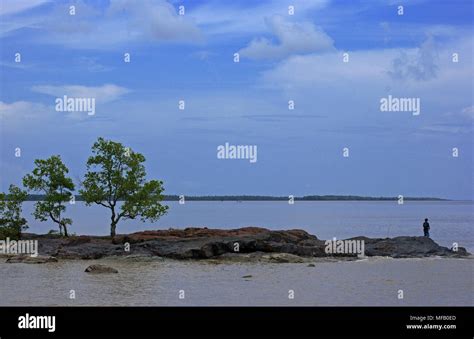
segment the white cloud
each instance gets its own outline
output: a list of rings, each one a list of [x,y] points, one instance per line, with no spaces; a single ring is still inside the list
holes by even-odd
[[[81,56],[83,57],[79,57],[75,60],[78,65],[81,69],[85,69],[90,72],[96,73],[97,72],[104,72],[109,71],[113,69],[113,67],[107,66],[104,65],[99,62],[97,57],[91,57]]]
[[[41,5],[50,1],[51,0],[2,0],[0,3],[0,16],[16,14],[33,8]]]
[[[320,28],[308,22],[289,22],[279,16],[275,16],[266,20],[267,24],[271,31],[276,37],[278,41],[277,44],[265,38],[254,39],[248,46],[239,51],[241,56],[253,59],[277,59],[286,57],[293,54],[303,54],[333,50],[333,40]]]
[[[474,105],[470,105],[472,106],[465,107],[465,108],[461,110],[461,115],[469,119],[474,120]]]
[[[99,103],[104,103],[113,101],[118,99],[125,94],[131,92],[127,89],[113,84],[107,84],[95,87],[91,87],[78,85],[66,85],[60,86],[42,85],[32,86],[32,91],[57,97],[62,97],[65,95],[69,97],[90,98],[94,98]]]
[[[454,111],[449,112],[445,114],[446,120],[447,121],[457,121],[460,119],[462,119],[466,121],[474,122],[474,105],[470,105],[470,106],[465,107],[460,110]]]
[[[106,17],[119,17],[123,18],[128,17],[128,24],[132,34],[162,41],[178,40],[191,41],[201,38],[201,34],[197,26],[185,16],[180,16],[176,11],[175,7],[163,0],[147,0],[143,1],[139,4],[134,0],[111,0],[110,6],[107,10]]]
[[[324,54],[314,54],[290,57],[263,73],[262,78],[263,84],[268,87],[284,89],[312,89],[316,86],[325,86],[329,84],[336,84],[342,89],[344,84],[357,87],[357,84],[366,84],[374,87],[388,86],[405,90],[412,90],[418,88],[432,91],[439,86],[445,86],[450,82],[452,88],[472,78],[473,74],[472,64],[467,61],[472,59],[472,47],[474,43],[473,38],[466,38],[435,46],[430,42],[427,46],[426,42],[419,48],[369,50],[349,51],[349,62],[343,63],[343,51],[332,52]],[[400,53],[409,56],[408,60],[418,60],[414,63],[404,64],[405,68],[398,68],[403,77],[394,77],[393,61],[399,60]],[[464,62],[455,63],[451,62],[453,50],[458,52]],[[407,77],[412,80],[416,79],[425,81],[398,81]],[[432,55],[436,55],[436,64]],[[424,48],[430,50],[424,52]]]
[[[3,127],[0,134],[4,134],[4,137],[10,133],[16,134],[20,131],[27,131],[31,128],[39,128],[52,118],[55,114],[54,107],[38,102],[24,101],[22,100],[9,103],[0,100],[0,124]]]
[[[290,57],[280,63],[274,68],[264,72],[262,76],[262,81],[264,86],[278,89],[295,90],[312,90],[319,87],[323,88],[329,85],[344,88],[360,81],[370,83],[379,82],[387,78],[386,74],[387,70],[390,66],[390,60],[395,56],[397,51],[389,50],[384,50],[380,51],[365,51],[349,52],[349,63],[343,63],[343,52],[334,52],[322,54],[300,55]]]
[[[86,2],[82,0],[78,0],[73,4],[76,8],[75,15],[69,15],[69,3],[53,3],[46,11],[19,18],[15,17],[0,23],[0,32],[4,36],[26,27],[36,30],[39,34],[32,37],[42,43],[49,44],[57,44],[77,49],[114,49],[130,43],[171,42],[178,42],[197,43],[202,41],[202,33],[194,21],[188,16],[180,16],[173,5],[164,0],[145,0],[138,2],[130,0],[111,0],[104,9],[101,2]]]
[[[318,10],[327,6],[330,0],[293,0],[289,2],[285,0],[249,1],[242,4],[229,2],[224,5],[222,1],[216,0],[211,0],[196,7],[189,10],[186,15],[193,17],[198,25],[208,34],[213,35],[221,35],[225,34],[227,39],[229,34],[234,35],[239,35],[253,33],[265,32],[267,29],[264,18],[276,15],[288,15],[288,5],[294,6],[295,13],[292,17],[296,20],[306,20],[308,15],[314,10]]]
[[[195,52],[191,54],[194,58],[195,57],[200,60],[203,61],[209,60],[211,57],[215,55],[216,54],[207,50],[201,50],[196,52]]]
[[[382,128],[389,128],[394,131],[412,133],[414,129],[432,133],[443,132],[453,135],[457,133],[472,133],[472,120],[467,120],[473,113],[472,98],[474,70],[471,62],[473,41],[471,37],[438,44],[432,52],[438,55],[436,77],[431,76],[421,81],[407,81],[393,78],[390,73],[394,61],[400,54],[400,49],[370,50],[349,51],[349,62],[343,63],[343,51],[320,54],[293,56],[280,62],[272,68],[262,73],[260,85],[265,89],[276,90],[282,97],[294,100],[301,113],[310,114],[326,114],[331,117],[326,120],[328,130],[339,130],[342,125],[349,126],[369,122]],[[411,114],[385,114],[380,112],[379,105],[380,99],[389,95],[397,97],[421,98],[421,115],[415,120]],[[402,49],[406,55],[417,56],[420,48]],[[459,52],[460,61],[456,63],[451,62],[453,51]],[[458,112],[447,118],[445,112]]]
[[[18,101],[10,103],[5,103],[7,102],[0,101],[0,118],[18,118],[31,117],[35,116],[39,113],[40,115],[47,112],[48,108],[44,105],[40,103],[37,103],[25,101]]]
[[[431,35],[415,52],[410,55],[403,51],[400,52],[400,56],[393,60],[392,69],[388,72],[394,79],[407,80],[429,80],[435,78],[437,75],[438,68],[437,63],[438,56],[436,52],[436,45],[433,37]]]

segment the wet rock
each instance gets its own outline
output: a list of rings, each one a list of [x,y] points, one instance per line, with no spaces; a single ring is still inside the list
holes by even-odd
[[[58,262],[57,258],[50,256],[35,256],[37,257],[29,256],[15,256],[8,258],[5,263],[16,263],[37,264],[41,264],[45,263]]]
[[[308,260],[299,256],[287,253],[273,253],[271,254],[266,254],[262,256],[262,259],[269,262],[274,263],[303,263]]]
[[[158,256],[154,256],[150,254],[134,254],[132,255],[128,255],[124,257],[116,257],[121,259],[123,259],[122,258],[127,261],[134,262],[145,262],[158,261],[162,261],[165,259],[163,258]]]
[[[114,245],[107,241],[94,240],[96,241],[86,242],[79,245],[72,246],[62,246],[58,247],[54,255],[59,258],[64,259],[83,259],[87,260],[94,259],[99,259],[105,257],[116,255],[124,255],[127,253],[122,245]]]
[[[104,265],[99,264],[95,265],[92,265],[86,268],[85,272],[88,273],[98,274],[109,273],[118,273],[118,270],[115,269],[111,267]]]
[[[458,248],[458,252],[455,252],[445,247],[440,246],[430,238],[422,236],[418,237],[400,236],[400,237],[381,239],[372,239],[364,237],[352,238],[355,239],[363,239],[365,243],[365,255],[370,256],[388,256],[396,258],[424,257],[433,256],[451,256],[468,255],[464,248]]]
[[[246,261],[282,263],[289,262],[314,262],[315,258],[334,258],[341,261],[347,258],[357,259],[357,255],[340,253],[329,256],[325,251],[325,241],[302,230],[271,231],[267,229],[254,227],[248,227],[239,229],[227,230],[200,228],[175,229],[139,232],[127,235],[119,235],[113,240],[109,237],[76,237],[69,239],[60,239],[43,235],[27,234],[28,239],[39,239],[39,252],[43,255],[56,257],[60,259],[97,259],[105,257],[128,257],[135,254],[130,260],[140,260],[139,257],[158,257],[182,260],[215,260]],[[429,237],[406,237],[380,238],[355,237],[347,240],[364,240],[365,256],[387,256],[397,258],[420,257],[432,256],[465,257],[471,255],[461,246],[456,251],[440,246]],[[124,242],[130,243],[130,252],[125,251]]]

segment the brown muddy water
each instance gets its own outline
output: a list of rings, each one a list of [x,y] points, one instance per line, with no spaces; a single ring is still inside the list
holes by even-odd
[[[443,258],[407,259],[372,258],[355,261],[327,262],[315,262],[313,268],[305,264],[231,263],[219,264],[191,261],[157,260],[146,262],[112,258],[90,261],[75,260],[44,264],[12,264],[0,263],[0,306],[293,306],[424,306],[439,305],[447,306],[474,305],[473,281],[474,260],[470,259],[447,259]],[[97,263],[109,265],[119,270],[119,274],[93,275],[84,272],[86,266]],[[403,299],[399,299],[399,290],[403,290]],[[74,290],[75,299],[69,298]],[[291,289],[295,298],[290,298]]]

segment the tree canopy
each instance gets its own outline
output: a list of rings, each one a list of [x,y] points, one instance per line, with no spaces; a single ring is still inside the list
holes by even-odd
[[[35,206],[35,210],[33,214],[35,218],[41,221],[47,221],[48,218],[59,225],[59,233],[68,236],[67,226],[72,224],[72,220],[68,218],[64,218],[63,215],[66,209],[66,203],[72,200],[75,187],[72,179],[67,176],[69,170],[62,161],[60,156],[56,155],[44,160],[38,159],[34,162],[36,167],[31,174],[27,174],[23,179],[23,185],[30,190],[36,192],[40,192],[44,194],[44,200],[36,202]]]
[[[21,239],[21,233],[28,228],[26,218],[21,217],[22,209],[22,204],[26,199],[28,195],[27,192],[14,185],[10,185],[8,194],[2,193],[0,191],[0,238],[4,238]]]
[[[110,209],[111,213],[110,233],[113,238],[116,234],[116,226],[121,219],[134,219],[139,218],[143,221],[155,221],[167,212],[168,207],[161,204],[163,197],[162,193],[164,190],[162,181],[156,180],[146,181],[146,173],[144,165],[145,157],[118,142],[100,138],[92,145],[92,153],[87,162],[87,169],[80,193],[87,205],[96,204]]]

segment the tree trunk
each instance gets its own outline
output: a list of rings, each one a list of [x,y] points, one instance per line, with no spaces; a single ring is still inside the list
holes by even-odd
[[[111,236],[113,239],[116,235],[116,223],[114,222],[112,222],[111,227]]]
[[[67,230],[67,226],[65,225],[63,225],[64,231],[64,233],[65,237],[69,237]]]
[[[115,219],[116,215],[115,210],[115,206],[112,206],[111,211],[112,212],[111,219],[111,237],[114,238],[116,234],[116,229],[117,221],[119,221]]]

